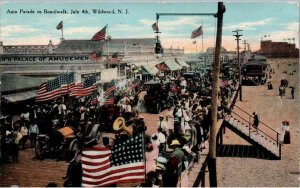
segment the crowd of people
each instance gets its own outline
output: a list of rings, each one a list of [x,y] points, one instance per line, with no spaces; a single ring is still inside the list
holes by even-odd
[[[116,143],[120,139],[127,139],[125,138],[132,135],[127,134],[124,138],[114,130],[113,125],[116,119],[120,117],[124,118],[126,125],[132,125],[133,134],[145,131],[145,144],[147,165],[146,169],[147,173],[147,181],[141,186],[147,186],[159,183],[162,186],[172,187],[176,185],[181,176],[181,174],[194,160],[197,161],[199,156],[199,151],[207,147],[205,143],[208,137],[209,129],[211,122],[211,105],[212,79],[211,74],[207,74],[202,77],[194,78],[187,78],[178,75],[177,79],[168,77],[160,78],[161,83],[161,90],[168,94],[168,98],[172,98],[172,102],[167,101],[166,115],[160,114],[157,125],[152,124],[149,126],[157,126],[157,131],[153,135],[148,134],[146,126],[142,116],[139,114],[140,108],[143,108],[143,97],[140,97],[141,92],[149,90],[149,87],[139,87],[133,88],[129,96],[128,93],[116,95],[114,104],[106,105],[91,105],[88,99],[87,101],[67,97],[46,103],[36,103],[32,105],[24,105],[19,114],[5,114],[1,118],[1,150],[2,162],[6,162],[12,159],[18,162],[18,155],[19,149],[33,148],[36,144],[38,134],[50,135],[55,131],[67,126],[72,127],[74,134],[88,135],[90,130],[88,127],[92,125],[98,124],[101,132],[116,132]],[[222,118],[222,104],[226,105],[226,101],[230,98],[237,85],[236,80],[227,78],[225,74],[220,74],[220,80],[218,106],[218,118]],[[163,84],[166,80],[173,83],[176,88],[175,92]],[[159,181],[161,176],[164,181]],[[109,145],[113,148],[113,143]],[[165,181],[171,179],[175,181]]]

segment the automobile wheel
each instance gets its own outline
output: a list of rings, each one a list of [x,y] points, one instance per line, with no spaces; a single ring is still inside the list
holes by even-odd
[[[96,140],[96,144],[100,143],[101,139],[101,132],[102,131],[98,130],[96,135],[95,142]]]
[[[79,149],[79,141],[76,139],[75,139],[71,141],[69,147],[69,151],[74,151],[74,152]]]

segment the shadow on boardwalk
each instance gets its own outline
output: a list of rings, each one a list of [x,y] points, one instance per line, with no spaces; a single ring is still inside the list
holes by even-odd
[[[263,150],[255,146],[247,145],[230,145],[222,144],[224,145],[219,145],[217,149],[217,156],[220,157],[232,157],[249,158],[253,158],[269,160],[275,160],[274,156]]]

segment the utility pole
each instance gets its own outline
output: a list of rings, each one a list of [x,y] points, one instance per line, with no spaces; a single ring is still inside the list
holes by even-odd
[[[247,61],[247,56],[246,52],[247,42],[246,40],[243,40],[244,50],[244,63],[248,62]]]
[[[239,80],[240,90],[239,88],[240,92],[240,101],[242,101],[242,86],[241,71],[241,64],[239,56],[239,42],[241,39],[239,37],[244,35],[239,34],[240,31],[244,31],[242,30],[238,30],[238,29],[234,31],[231,31],[236,34],[232,36],[234,36],[237,38],[235,39],[237,42],[237,59],[239,67]]]
[[[223,15],[226,9],[222,2],[218,2],[218,11],[216,15],[217,19],[217,30],[216,39],[215,52],[213,69],[213,73],[212,78],[213,76],[212,91],[212,97],[211,116],[212,124],[211,122],[210,129],[209,148],[208,163],[209,175],[210,187],[217,187],[217,183],[216,162],[216,151],[217,123],[217,109],[218,91],[218,87],[220,68],[220,52],[222,40],[222,31],[223,19]]]
[[[247,42],[246,40],[243,40],[244,50],[244,52],[246,52],[246,48]]]

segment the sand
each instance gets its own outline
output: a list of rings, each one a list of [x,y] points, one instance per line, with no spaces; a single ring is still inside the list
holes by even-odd
[[[256,112],[259,114],[261,121],[274,129],[280,129],[282,120],[287,120],[290,122],[291,144],[284,145],[282,149],[282,160],[270,160],[251,158],[225,157],[217,157],[217,170],[218,186],[225,187],[295,187],[299,187],[299,176],[300,172],[299,167],[299,72],[298,59],[275,59],[267,61],[275,71],[271,79],[273,86],[273,90],[267,90],[267,85],[255,86],[243,86],[243,101],[238,100],[237,105],[245,110],[249,113]],[[279,81],[285,77],[289,82],[289,86],[295,86],[295,99],[291,99],[290,88],[286,89],[286,96],[282,96],[282,100],[278,95]],[[226,131],[224,138],[224,144],[248,144],[248,143],[230,131]],[[297,71],[294,75],[284,74],[283,70],[291,71],[295,69]],[[287,65],[291,62],[292,66]],[[292,64],[296,61],[296,65]]]

